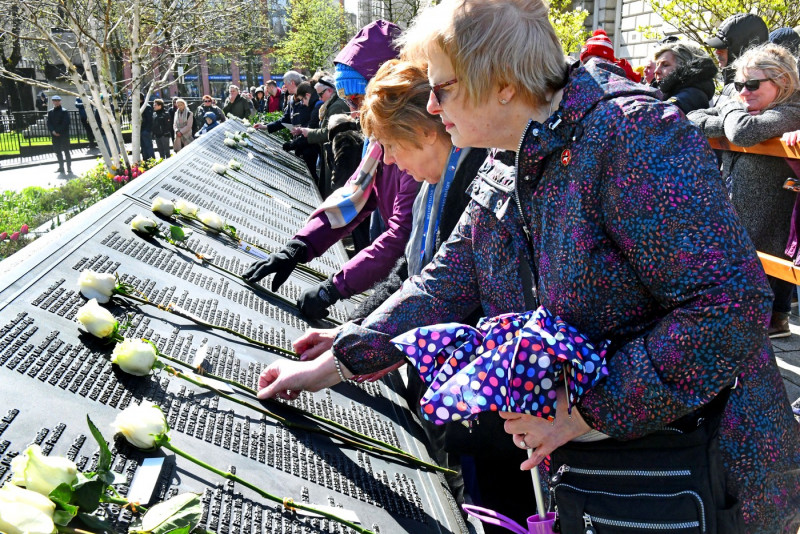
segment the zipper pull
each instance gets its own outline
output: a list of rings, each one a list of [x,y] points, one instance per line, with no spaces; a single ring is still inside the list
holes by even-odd
[[[570,469],[568,465],[564,464],[559,467],[559,468],[555,474],[551,477],[550,481],[551,485],[557,484],[561,481],[562,475]]]
[[[552,527],[552,532],[556,533],[560,533],[561,531],[560,516],[558,512],[558,507],[556,504],[554,508],[555,513],[555,517],[554,520]]]
[[[591,518],[588,514],[584,513],[583,515],[584,527],[584,534],[598,534],[594,527],[592,523]]]

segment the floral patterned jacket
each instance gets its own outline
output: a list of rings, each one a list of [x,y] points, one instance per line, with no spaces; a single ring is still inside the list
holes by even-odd
[[[673,105],[657,101],[654,91],[626,80],[613,64],[594,58],[584,67],[573,67],[558,112],[543,124],[531,123],[521,142],[516,169],[488,160],[472,186],[472,201],[453,235],[430,265],[360,324],[347,324],[334,342],[334,354],[355,373],[365,373],[398,361],[403,355],[389,347],[388,339],[413,327],[456,320],[481,303],[488,316],[525,309],[523,264],[531,255],[539,302],[593,340],[612,339],[609,376],[584,396],[578,409],[590,426],[619,440],[640,437],[698,409],[736,380],[722,423],[721,443],[730,486],[741,500],[749,532],[796,532],[800,521],[800,437],[766,332],[773,299],[754,249],[726,197],[713,154],[701,133]]]

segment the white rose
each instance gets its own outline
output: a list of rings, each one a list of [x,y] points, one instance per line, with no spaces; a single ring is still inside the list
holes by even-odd
[[[11,460],[11,469],[13,473],[11,483],[18,486],[23,486],[27,489],[46,496],[55,488],[62,483],[71,484],[77,477],[77,468],[75,463],[63,457],[48,457],[43,455],[40,446],[35,444],[30,446],[18,456]]]
[[[204,212],[198,215],[198,219],[206,226],[212,229],[216,230],[220,230],[224,227],[224,222],[220,216],[213,212]]]
[[[238,145],[244,147],[250,146],[249,145],[249,143],[247,139],[241,139],[238,141]]]
[[[175,209],[175,205],[169,200],[162,197],[156,197],[153,201],[151,207],[151,211],[159,213],[167,217],[173,216]]]
[[[246,126],[250,126],[251,124],[248,119],[242,119],[242,124]]]
[[[249,127],[247,130],[248,133],[251,134],[256,133],[256,129],[253,127]]]
[[[235,134],[233,132],[227,131],[224,134],[225,138],[233,138]]]
[[[133,229],[145,233],[150,233],[157,228],[157,223],[153,220],[149,218],[139,215],[138,215],[132,220],[131,225]]]
[[[236,159],[231,159],[228,164],[228,167],[234,170],[238,170],[242,168],[242,164],[235,160]]]
[[[235,142],[232,138],[228,138],[226,137],[223,141],[224,144],[229,147],[235,148],[237,145],[236,140]]]
[[[149,343],[142,340],[133,340],[127,339],[116,345],[112,353],[111,362],[118,365],[122,370],[129,374],[136,376],[144,376],[150,373],[156,360],[156,349]]]
[[[151,402],[145,400],[139,405],[132,405],[118,414],[112,425],[115,433],[121,433],[132,446],[142,449],[151,449],[156,446],[155,437],[167,433],[169,429],[164,415],[160,408]]]
[[[111,336],[118,326],[118,322],[110,312],[99,305],[97,299],[91,299],[79,309],[76,316],[78,320],[88,332],[97,337],[104,338]]]
[[[108,303],[116,287],[116,279],[113,274],[99,273],[89,270],[83,270],[80,275],[78,281],[79,290],[82,295],[88,299],[95,299],[100,303]]]
[[[216,173],[221,175],[225,175],[227,171],[227,167],[224,165],[216,163],[212,165],[212,171]]]
[[[49,534],[55,531],[53,517],[55,510],[55,504],[46,497],[36,492],[20,488],[12,484],[7,484],[0,489],[0,531],[9,534]]]
[[[189,216],[195,216],[199,208],[196,204],[183,199],[180,199],[175,202],[176,207],[180,212],[181,214]]]

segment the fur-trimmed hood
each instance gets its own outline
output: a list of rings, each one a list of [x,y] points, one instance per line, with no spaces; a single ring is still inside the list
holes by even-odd
[[[715,92],[715,85],[714,81],[718,71],[717,67],[711,57],[706,57],[688,63],[676,69],[666,77],[662,81],[658,86],[666,99],[672,96],[682,89],[694,87],[702,91],[711,99]]]

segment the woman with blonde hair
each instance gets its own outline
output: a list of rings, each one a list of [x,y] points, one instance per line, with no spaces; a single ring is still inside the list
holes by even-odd
[[[173,122],[173,127],[175,134],[173,145],[174,152],[177,154],[181,149],[189,144],[193,141],[192,128],[194,118],[184,99],[179,98],[175,101],[176,109]]]
[[[707,137],[726,137],[731,143],[741,146],[751,146],[800,128],[800,87],[796,59],[783,47],[770,42],[747,51],[734,62],[736,96],[718,107],[693,112],[688,115]],[[782,188],[783,182],[794,173],[783,158],[763,155],[724,151],[722,155],[722,173],[732,202],[757,250],[778,257],[784,257],[790,230],[790,222],[796,194]],[[794,285],[770,276],[769,281],[775,295],[769,327],[769,335],[773,338],[787,337],[791,335],[788,322]]]
[[[422,13],[407,33],[405,51],[427,60],[431,91],[427,111],[440,117],[456,146],[496,147],[517,152],[515,164],[482,169],[470,189],[471,200],[455,231],[429,264],[364,321],[344,324],[330,351],[311,362],[279,361],[261,373],[259,397],[293,397],[303,390],[317,390],[403,361],[391,340],[415,327],[457,321],[480,306],[488,317],[544,306],[592,342],[610,341],[607,376],[579,398],[569,414],[563,386],[558,388],[555,421],[512,412],[501,412],[515,446],[532,451],[522,468],[529,469],[580,439],[590,451],[663,432],[665,427],[696,428],[712,401],[736,383],[722,414],[720,441],[725,474],[714,480],[740,500],[748,532],[770,533],[800,526],[800,435],[765,329],[772,297],[756,252],[722,190],[716,160],[705,139],[676,107],[660,101],[655,90],[630,82],[621,68],[601,58],[590,58],[585,65],[568,65],[548,16],[548,5],[540,0],[446,0]],[[703,507],[697,526],[716,520],[720,531],[737,532],[742,519],[733,503],[714,500],[714,508]],[[602,531],[595,523],[557,503],[563,532]],[[670,506],[663,499],[627,510],[649,519]]]

